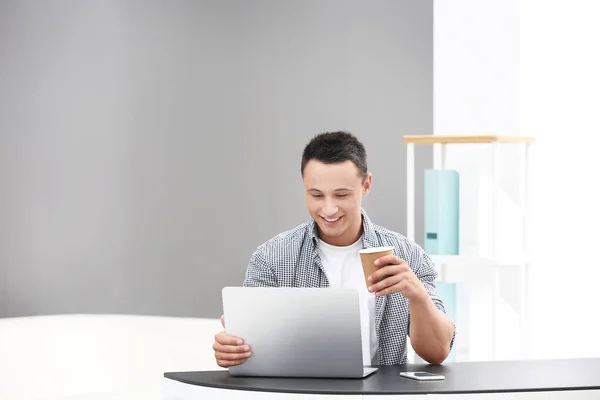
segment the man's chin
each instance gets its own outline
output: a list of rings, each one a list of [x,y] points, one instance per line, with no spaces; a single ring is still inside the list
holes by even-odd
[[[337,236],[341,235],[344,231],[344,227],[340,225],[341,226],[327,226],[329,225],[323,223],[319,223],[318,225],[320,230],[325,234],[328,236]]]

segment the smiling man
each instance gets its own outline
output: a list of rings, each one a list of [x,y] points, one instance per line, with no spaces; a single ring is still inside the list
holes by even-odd
[[[243,286],[322,287],[354,288],[359,292],[362,335],[363,361],[365,365],[388,365],[407,363],[407,335],[411,338],[412,347],[419,356],[430,363],[442,363],[447,357],[454,343],[455,327],[451,320],[446,316],[443,303],[437,294],[434,282],[437,276],[431,260],[421,247],[400,234],[374,224],[362,208],[362,199],[371,191],[372,175],[368,172],[365,147],[348,132],[330,132],[317,135],[307,144],[302,155],[301,172],[305,190],[307,208],[311,218],[307,222],[276,236],[259,246],[250,259]],[[241,364],[252,355],[252,349],[239,338],[229,336],[223,331],[216,335],[213,347],[218,366],[229,367]],[[392,245],[395,254],[379,258],[375,263],[381,267],[369,277],[370,284],[366,286],[359,254],[360,249]]]

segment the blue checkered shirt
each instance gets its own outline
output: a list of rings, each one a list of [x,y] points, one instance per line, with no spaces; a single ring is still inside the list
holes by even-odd
[[[255,287],[328,287],[329,284],[317,251],[318,241],[315,221],[311,217],[309,221],[276,236],[259,246],[251,256],[244,280],[244,286]],[[410,321],[408,300],[398,292],[383,296],[376,297],[375,317],[376,335],[378,340],[377,361],[379,365],[394,365],[407,363],[407,339]],[[432,261],[420,246],[397,233],[372,223],[363,209],[363,248],[385,246],[394,246],[394,254],[406,261],[423,284],[436,307],[445,313],[444,305],[438,294],[434,283],[437,274]],[[454,342],[453,336],[451,347]]]

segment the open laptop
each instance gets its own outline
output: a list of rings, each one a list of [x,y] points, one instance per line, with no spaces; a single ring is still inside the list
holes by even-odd
[[[251,347],[252,355],[244,364],[228,368],[232,376],[331,378],[364,378],[378,369],[363,367],[360,318],[358,293],[351,289],[316,288],[252,287],[225,287],[222,291],[223,309],[226,332],[230,335],[243,338]]]

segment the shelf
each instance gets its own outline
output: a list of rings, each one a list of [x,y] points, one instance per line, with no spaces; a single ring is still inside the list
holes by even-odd
[[[494,276],[494,269],[512,266],[517,267],[526,263],[523,258],[516,258],[500,260],[495,261],[490,258],[474,256],[450,255],[429,255],[433,262],[438,273],[438,277],[437,282],[451,283],[480,281],[478,282],[489,282]]]
[[[488,258],[481,257],[475,256],[451,255],[429,255],[433,262],[437,265],[445,264],[446,265],[462,265],[477,266],[479,265],[484,266],[488,266],[492,264],[492,260]]]
[[[502,143],[530,143],[535,142],[535,138],[531,137],[519,136],[482,135],[407,135],[402,138],[405,143],[430,144],[467,143],[491,143],[495,142]]]
[[[495,260],[491,258],[478,256],[458,255],[428,255],[436,265],[442,265],[442,264],[450,266],[456,265],[469,266],[491,266],[510,266],[512,265],[517,266],[528,262],[523,257],[501,258]]]

